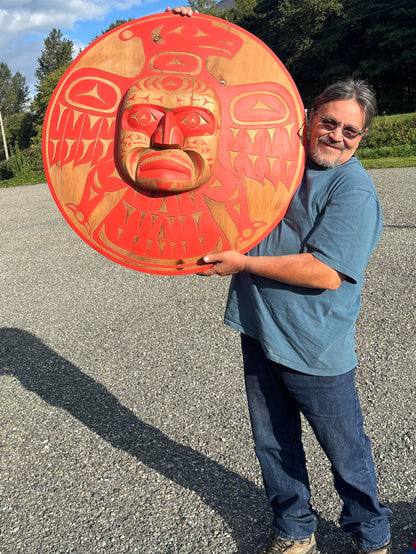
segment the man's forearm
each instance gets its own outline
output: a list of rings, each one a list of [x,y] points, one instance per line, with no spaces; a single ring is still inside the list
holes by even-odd
[[[305,287],[331,289],[335,290],[343,283],[344,276],[316,258],[312,254],[306,253],[304,254],[299,254],[275,257],[258,257],[246,256],[246,262],[245,271],[257,275],[275,280],[292,285]]]
[[[210,276],[216,274],[223,276],[235,274],[241,272],[247,272],[288,284],[303,287],[329,289],[336,290],[342,283],[345,276],[338,272],[308,253],[283,256],[270,256],[257,257],[244,255],[235,251],[227,251],[219,254],[211,254],[204,257],[203,262],[213,265],[209,269],[200,272],[201,275]]]

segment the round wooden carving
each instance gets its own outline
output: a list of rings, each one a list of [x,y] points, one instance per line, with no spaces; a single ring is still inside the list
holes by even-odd
[[[46,175],[54,199],[68,223],[87,243],[109,259],[138,271],[167,275],[196,273],[201,270],[201,259],[204,255],[232,249],[244,253],[263,239],[281,220],[302,177],[304,165],[306,136],[303,105],[292,79],[279,59],[260,41],[242,29],[223,20],[198,14],[186,19],[167,13],[133,21],[116,28],[95,41],[73,62],[60,81],[51,99],[45,119],[43,152]]]

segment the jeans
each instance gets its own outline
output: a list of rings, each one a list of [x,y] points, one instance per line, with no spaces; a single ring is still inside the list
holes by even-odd
[[[242,334],[242,347],[247,395],[256,453],[261,467],[266,493],[274,514],[272,527],[277,534],[287,540],[300,540],[311,536],[316,530],[318,517],[310,502],[310,488],[301,436],[301,413],[307,419],[331,464],[335,487],[343,503],[343,507],[339,522],[344,531],[353,534],[362,548],[374,551],[390,541],[389,517],[390,510],[378,502],[376,478],[370,443],[363,429],[363,420],[355,382],[355,370],[336,376],[314,376],[295,371],[269,360],[265,355],[259,341]]]

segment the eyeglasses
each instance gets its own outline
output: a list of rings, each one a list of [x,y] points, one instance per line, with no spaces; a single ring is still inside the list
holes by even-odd
[[[322,127],[327,131],[331,132],[335,131],[339,127],[341,127],[341,131],[343,136],[346,140],[353,140],[364,133],[366,129],[358,130],[357,128],[350,126],[345,126],[336,120],[330,117],[324,116],[317,111],[317,113],[321,121]]]

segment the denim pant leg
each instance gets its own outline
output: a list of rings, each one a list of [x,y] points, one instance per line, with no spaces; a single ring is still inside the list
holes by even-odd
[[[304,538],[314,532],[317,518],[309,503],[309,487],[301,442],[300,420],[299,413],[303,413],[308,420],[331,463],[336,488],[344,504],[340,519],[340,523],[344,531],[354,534],[362,547],[375,550],[390,540],[389,520],[390,510],[377,501],[376,480],[369,438],[364,434],[362,415],[356,388],[354,370],[342,375],[326,377],[303,374],[270,361],[265,356],[259,342],[243,335],[242,342],[248,400],[257,455],[262,469],[266,492],[274,512],[273,528],[284,538]]]
[[[242,334],[242,348],[244,361],[246,388],[256,453],[260,463],[267,497],[273,510],[273,528],[278,535],[288,540],[299,540],[307,538],[315,532],[318,519],[317,515],[310,505],[310,489],[301,437],[301,426],[300,413],[296,405],[292,400],[273,363],[266,358],[258,341]]]
[[[341,375],[331,377],[306,375],[286,369],[283,373],[284,382],[302,412],[308,420],[319,442],[331,463],[331,467],[334,478],[334,484],[343,502],[343,507],[340,518],[340,525],[345,532],[354,534],[361,547],[371,550],[375,550],[386,544],[390,539],[389,517],[390,510],[379,503],[377,496],[377,483],[370,442],[363,429],[363,419],[355,382],[355,370]]]

